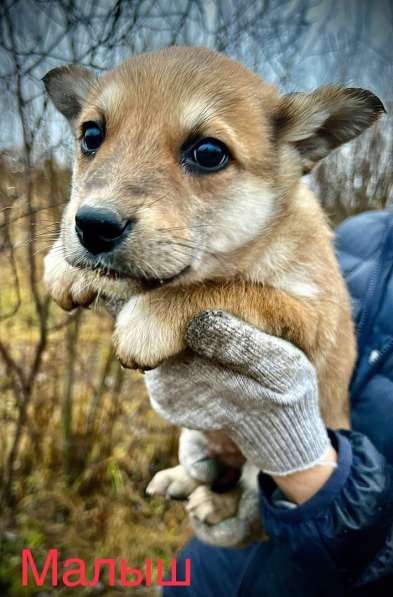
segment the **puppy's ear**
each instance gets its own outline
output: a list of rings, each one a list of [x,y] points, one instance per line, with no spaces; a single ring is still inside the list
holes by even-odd
[[[69,121],[73,126],[79,114],[89,92],[97,79],[95,75],[88,70],[79,66],[73,65],[56,67],[48,72],[42,79],[48,94],[56,107]]]
[[[276,132],[280,141],[294,145],[301,155],[304,173],[310,171],[314,165],[336,147],[353,139],[374,123],[379,116],[385,111],[383,104],[374,94],[369,91],[357,88],[345,88],[338,86],[326,86],[309,93],[296,93],[287,95],[282,98],[275,116]]]

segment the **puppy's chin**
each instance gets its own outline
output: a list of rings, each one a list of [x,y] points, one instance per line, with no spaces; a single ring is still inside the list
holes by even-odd
[[[128,278],[115,278],[99,274],[98,272],[91,272],[90,274],[94,279],[94,287],[98,293],[98,297],[102,296],[104,300],[120,300],[124,301],[141,292],[141,285],[135,280]]]

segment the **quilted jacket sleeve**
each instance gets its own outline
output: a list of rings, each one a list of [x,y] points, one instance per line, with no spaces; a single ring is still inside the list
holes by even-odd
[[[288,559],[284,570],[276,572],[281,588],[274,583],[270,595],[285,595],[295,585],[294,595],[300,595],[302,590],[309,595],[352,595],[386,595],[388,589],[393,590],[393,469],[365,436],[354,432],[341,432],[330,435],[339,453],[339,466],[321,491],[305,504],[293,509],[277,508],[271,498],[273,488],[271,480],[263,475],[260,480],[262,495],[262,515],[267,531],[273,542],[273,550],[280,551],[285,544]],[[282,556],[271,560],[283,563]],[[258,587],[247,587],[254,590]]]

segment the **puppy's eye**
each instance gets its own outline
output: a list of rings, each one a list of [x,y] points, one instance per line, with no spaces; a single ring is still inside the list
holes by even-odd
[[[222,142],[213,138],[206,138],[199,141],[185,153],[183,161],[184,165],[192,170],[202,173],[207,173],[219,171],[226,167],[229,161],[230,156],[229,151]]]
[[[103,128],[98,124],[94,122],[88,122],[83,124],[82,130],[81,147],[82,152],[86,155],[94,155],[102,143],[104,138]]]

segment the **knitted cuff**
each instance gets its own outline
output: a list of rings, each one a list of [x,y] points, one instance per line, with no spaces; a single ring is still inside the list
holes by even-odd
[[[290,409],[272,409],[268,416],[259,418],[249,417],[237,423],[235,428],[231,430],[231,435],[241,448],[245,456],[263,472],[270,475],[285,475],[310,468],[322,461],[331,445],[327,432],[320,415],[318,405],[312,402],[307,404],[305,399],[292,405]]]

